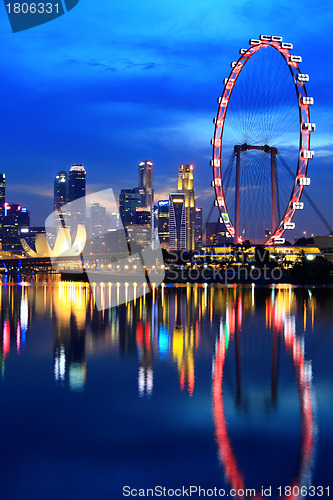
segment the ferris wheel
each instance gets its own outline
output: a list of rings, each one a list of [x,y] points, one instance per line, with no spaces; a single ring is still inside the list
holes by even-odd
[[[309,80],[309,75],[301,72],[298,64],[302,62],[301,56],[291,54],[293,44],[284,42],[281,36],[260,35],[259,39],[251,39],[249,48],[241,49],[238,61],[231,63],[231,73],[224,81],[223,95],[218,100],[219,105],[217,116],[214,120],[213,158],[211,162],[213,169],[213,178],[212,185],[215,190],[215,203],[220,213],[220,222],[225,225],[226,235],[236,243],[241,243],[246,239],[256,242],[264,242],[268,245],[285,243],[284,232],[296,228],[293,219],[296,212],[304,207],[301,197],[304,187],[310,185],[310,179],[307,175],[308,163],[315,153],[310,149],[310,133],[315,130],[315,124],[310,121],[310,107],[314,102],[313,97],[308,97],[305,85]]]

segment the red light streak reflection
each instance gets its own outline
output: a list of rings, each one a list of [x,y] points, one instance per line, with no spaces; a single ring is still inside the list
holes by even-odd
[[[291,492],[294,486],[300,487],[309,484],[315,438],[315,432],[316,428],[313,413],[311,391],[311,366],[304,358],[304,348],[301,340],[296,337],[295,329],[290,329],[290,323],[286,322],[284,332],[284,341],[287,352],[291,355],[296,375],[301,408],[302,428],[302,440],[300,454],[300,460],[296,477],[291,485]],[[218,446],[218,450],[219,458],[224,469],[227,480],[231,487],[236,490],[245,489],[245,480],[238,466],[237,460],[233,450],[230,438],[228,434],[227,425],[224,410],[222,386],[224,365],[226,354],[225,336],[221,336],[217,344],[214,363],[213,378],[213,388],[212,392],[213,402],[213,411],[216,439]],[[291,500],[295,500],[302,497],[291,495],[283,498]],[[259,494],[252,498],[260,499],[263,497]]]

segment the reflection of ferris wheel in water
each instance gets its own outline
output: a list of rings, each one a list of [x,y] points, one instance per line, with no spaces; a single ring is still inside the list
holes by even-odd
[[[237,62],[231,63],[231,72],[224,82],[225,86],[222,96],[218,99],[219,107],[215,123],[215,130],[213,143],[213,185],[220,214],[220,221],[225,224],[227,236],[234,239],[234,243],[240,243],[246,238],[257,242],[265,240],[267,244],[284,243],[283,235],[286,229],[294,229],[295,225],[292,221],[296,211],[303,208],[301,197],[304,186],[310,185],[310,180],[307,176],[308,160],[315,155],[310,149],[310,132],[315,130],[315,125],[310,122],[309,106],[313,104],[313,98],[307,96],[305,84],[309,79],[308,75],[300,72],[298,64],[302,61],[302,57],[289,54],[294,45],[282,42],[282,37],[261,35],[259,40],[250,39],[250,48],[240,50],[240,56]],[[291,181],[289,163],[292,167],[293,178]]]

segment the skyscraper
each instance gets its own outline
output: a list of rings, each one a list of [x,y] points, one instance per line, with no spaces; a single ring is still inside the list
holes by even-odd
[[[4,216],[5,196],[5,174],[0,174],[0,242],[2,242],[4,235],[3,226],[4,220]]]
[[[60,171],[56,176],[54,180],[54,211],[58,211],[68,202],[69,192],[69,185],[68,174],[64,171]]]
[[[5,194],[5,174],[0,174],[0,219],[2,219],[4,215]]]
[[[25,208],[17,204],[13,204],[5,203],[4,211],[3,224],[3,237],[2,248],[5,250],[13,250],[11,249],[21,250],[21,246],[20,239],[23,235],[29,233],[30,219],[29,211]]]
[[[185,198],[185,193],[171,193],[169,196],[170,203],[169,208],[170,212],[169,219],[169,226],[170,230],[169,237],[169,244],[170,250],[181,250],[186,248],[186,221]]]
[[[195,225],[195,238],[194,236],[195,242],[195,248],[198,249],[202,247],[202,207],[195,207],[194,213],[195,219],[194,221]]]
[[[72,165],[69,172],[69,201],[71,202],[85,196],[86,194],[86,173],[85,169],[83,165]]]
[[[193,169],[193,165],[179,165],[178,182],[178,192],[184,193],[185,197],[186,236],[185,243],[185,248],[192,251],[195,247],[195,203],[194,192]]]
[[[131,225],[136,223],[136,209],[142,206],[141,203],[141,195],[138,188],[133,188],[131,189],[122,189],[119,198],[119,210],[121,219],[124,227]]]
[[[170,200],[162,200],[158,202],[158,232],[160,243],[162,248],[169,248],[169,214]]]
[[[139,163],[138,178],[138,185],[139,189],[143,189],[145,190],[143,203],[142,206],[150,206],[150,211],[152,214],[153,206],[153,165],[151,161],[146,160]]]
[[[86,212],[86,204],[85,200],[86,190],[86,173],[85,169],[83,165],[74,165],[70,168],[69,175],[69,202],[75,202],[71,208],[71,222],[72,230],[75,230],[75,226],[80,223],[81,224],[85,224]]]

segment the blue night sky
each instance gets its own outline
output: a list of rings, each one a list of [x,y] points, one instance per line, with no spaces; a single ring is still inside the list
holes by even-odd
[[[248,46],[248,38],[257,38],[260,33],[280,35],[295,46],[293,53],[303,55],[302,71],[311,75],[306,91],[316,99],[311,118],[318,128],[311,138],[316,157],[310,162],[309,175],[312,181],[310,194],[333,225],[331,212],[332,180],[332,122],[333,94],[331,56],[333,37],[333,7],[330,1],[301,1],[234,0],[229,2],[213,0],[180,1],[104,0],[80,0],[78,6],[62,17],[39,27],[13,34],[3,5],[0,11],[0,35],[2,50],[0,66],[2,126],[1,141],[1,170],[7,176],[7,201],[25,204],[31,210],[31,223],[38,226],[52,210],[53,178],[59,170],[68,169],[72,163],[82,163],[86,166],[89,192],[112,187],[117,195],[120,188],[137,186],[137,163],[145,158],[154,161],[154,185],[157,201],[176,189],[177,166],[182,163],[193,163],[195,167],[195,187],[199,205],[203,205],[207,212],[214,195],[211,186],[211,151],[210,140],[214,133],[212,120],[217,110],[216,98],[221,95],[224,77],[229,74],[231,60],[237,60],[239,48]],[[299,218],[298,230],[324,234],[326,230],[313,214],[309,206]]]

